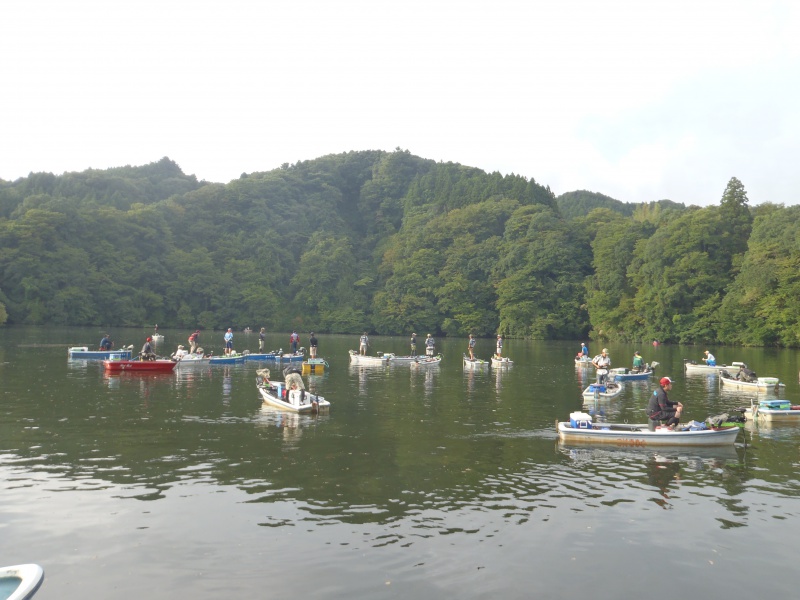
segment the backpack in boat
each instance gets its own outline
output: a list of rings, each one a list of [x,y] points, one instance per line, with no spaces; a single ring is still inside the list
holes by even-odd
[[[723,413],[715,416],[711,416],[706,419],[706,423],[711,427],[720,427],[723,423],[728,422],[730,418],[728,413]]]

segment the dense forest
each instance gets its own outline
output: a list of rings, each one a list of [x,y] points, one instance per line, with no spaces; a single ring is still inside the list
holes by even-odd
[[[331,155],[259,173],[246,174],[225,185],[199,181],[167,158],[148,165],[62,174],[34,173],[12,182],[0,181],[0,324],[127,325],[214,329],[245,326],[341,333],[408,334],[411,330],[456,336],[473,334],[546,339],[585,337],[605,340],[800,346],[799,207],[768,204],[750,207],[744,185],[734,177],[725,185],[718,205],[697,208],[666,200],[633,205],[585,190],[556,197],[549,188],[523,176],[491,173],[458,164],[431,161],[401,151],[368,151]]]

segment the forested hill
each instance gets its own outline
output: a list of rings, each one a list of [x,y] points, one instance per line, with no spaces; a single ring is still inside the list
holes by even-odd
[[[796,207],[768,205],[750,208],[743,185],[734,178],[725,187],[719,206],[689,208],[669,200],[629,206],[599,194],[576,192],[556,199],[549,189],[524,176],[489,173],[454,163],[436,163],[399,150],[351,152],[300,162],[267,172],[247,174],[225,185],[196,181],[167,157],[150,165],[54,175],[40,173],[0,185],[0,323],[160,326],[185,328],[260,327],[342,333],[371,332],[408,335],[412,330],[451,335],[503,335],[543,338],[574,338],[587,335],[604,339],[798,345],[796,277],[798,213]]]

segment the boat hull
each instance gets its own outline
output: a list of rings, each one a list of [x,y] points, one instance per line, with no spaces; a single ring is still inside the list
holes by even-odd
[[[24,564],[5,567],[0,567],[0,593],[4,599],[11,600],[27,600],[33,597],[43,581],[44,577],[44,571],[39,565],[33,564]]]
[[[394,355],[388,354],[381,356],[375,356],[361,355],[355,351],[351,350],[349,351],[350,363],[354,365],[380,366],[384,366],[390,363],[394,357]]]
[[[186,355],[177,361],[177,367],[208,366],[210,361],[210,357],[194,358],[188,358]]]
[[[155,360],[151,361],[127,360],[103,360],[105,370],[109,372],[158,372],[162,373],[167,372],[171,372],[175,369],[177,362],[170,360]]]
[[[68,349],[68,358],[73,359],[102,360],[107,360],[115,357],[126,360],[131,359],[132,354],[130,350],[93,351],[89,351],[87,347],[73,347]]]
[[[209,357],[209,365],[227,365],[244,364],[246,357],[243,355],[238,355],[236,356],[229,356]]]
[[[739,433],[739,427],[735,427],[689,431],[672,431],[664,428],[651,432],[646,424],[595,424],[589,428],[580,428],[574,427],[568,422],[558,422],[556,428],[560,441],[585,444],[605,444],[623,447],[642,447],[653,446],[660,447],[689,446],[717,446],[733,444]]]
[[[329,365],[324,359],[316,358],[314,359],[310,359],[302,363],[302,367],[301,370],[302,374],[319,374],[324,373],[325,368]]]
[[[491,366],[500,368],[505,367],[511,367],[514,363],[512,359],[506,358],[501,358],[499,359],[492,356],[491,361]]]
[[[245,358],[247,362],[254,361],[280,361],[280,355],[276,352],[271,352],[269,353],[256,353],[246,354]]]
[[[484,360],[480,359],[471,359],[464,355],[463,360],[464,368],[468,370],[475,370],[477,369],[488,368],[490,365],[489,361]]]

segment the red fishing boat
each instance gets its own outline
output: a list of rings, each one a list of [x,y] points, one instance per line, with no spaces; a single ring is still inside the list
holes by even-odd
[[[157,373],[172,372],[177,364],[175,361],[162,359],[156,360],[103,360],[105,370],[111,372],[138,372]]]

